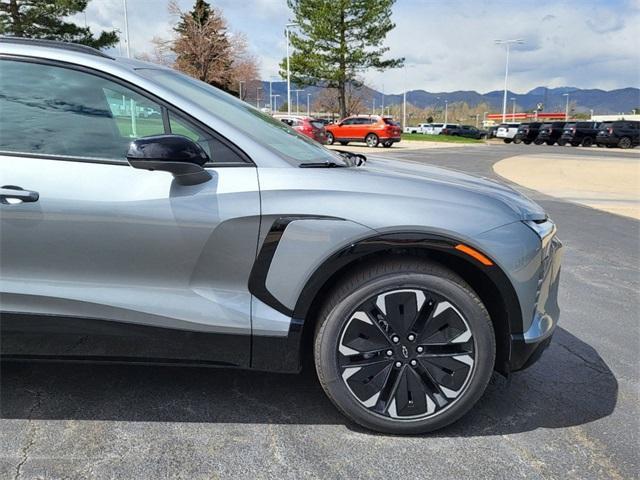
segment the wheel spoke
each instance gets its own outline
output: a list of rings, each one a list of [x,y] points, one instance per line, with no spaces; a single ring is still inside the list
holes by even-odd
[[[429,374],[429,375],[437,384],[440,390],[449,398],[455,398],[464,384],[473,364],[473,359],[468,355],[455,356],[457,357],[447,356],[437,356],[419,359],[421,364]]]
[[[418,340],[419,344],[424,345],[445,345],[452,342],[467,341],[463,335],[468,332],[470,338],[470,332],[461,316],[452,304],[446,301],[442,301],[436,305],[435,309],[432,316],[427,323]]]
[[[389,342],[385,335],[373,323],[366,312],[357,311],[352,317],[342,337],[340,351],[344,354],[356,352],[358,353],[373,352],[381,350],[388,346]]]
[[[340,368],[359,367],[382,363],[389,363],[393,360],[386,355],[386,349],[378,350],[379,351],[361,352],[350,355],[341,355],[339,362]]]
[[[436,301],[431,298],[427,298],[423,303],[410,329],[419,338],[420,338],[434,311],[436,305]]]
[[[372,398],[383,390],[386,384],[390,372],[394,371],[390,362],[383,363],[379,363],[370,365],[363,367],[347,368],[343,371],[342,376],[353,393],[362,403]]]
[[[472,342],[466,342],[464,343],[453,343],[441,345],[425,345],[423,353],[418,354],[418,358],[424,357],[443,356],[456,356],[468,354],[473,354],[473,347]]]
[[[378,308],[383,314],[387,323],[393,332],[403,338],[408,334],[415,322],[418,315],[418,308],[424,303],[425,299],[424,293],[418,290],[397,290],[399,291],[389,292],[378,296],[375,303]]]
[[[384,385],[379,392],[379,394],[376,402],[372,409],[377,412],[382,414],[386,413],[395,394],[399,381],[402,370],[397,368],[391,367],[390,369]]]

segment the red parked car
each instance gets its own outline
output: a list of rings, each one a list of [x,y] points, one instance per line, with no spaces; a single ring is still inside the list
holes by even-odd
[[[339,123],[326,126],[327,134],[327,144],[331,145],[336,142],[345,145],[352,141],[364,142],[370,147],[376,147],[380,142],[385,147],[390,147],[396,142],[401,141],[401,129],[398,123],[394,121],[389,117],[370,115],[372,116],[354,116],[343,119]]]
[[[275,118],[285,123],[300,133],[313,139],[322,144],[326,143],[326,134],[325,127],[323,122],[306,116],[294,115],[274,115]]]

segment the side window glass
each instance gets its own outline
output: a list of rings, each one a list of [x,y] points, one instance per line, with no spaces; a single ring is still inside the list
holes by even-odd
[[[173,134],[186,136],[201,146],[207,154],[212,162],[219,163],[233,162],[234,163],[243,162],[242,158],[239,157],[237,153],[221,141],[213,137],[209,134],[199,127],[170,111],[168,115],[171,132]]]
[[[124,160],[130,139],[164,132],[159,106],[123,86],[95,75],[63,67],[9,60],[0,60],[0,150],[10,152],[87,158],[87,157]]]

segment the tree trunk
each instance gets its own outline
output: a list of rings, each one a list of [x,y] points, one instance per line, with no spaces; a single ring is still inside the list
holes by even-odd
[[[346,101],[346,86],[344,82],[340,82],[338,89],[339,101],[339,106],[341,118],[344,118],[348,116]]]
[[[17,37],[24,37],[24,31],[22,26],[21,15],[20,17],[19,7],[17,4],[17,0],[10,0],[9,7],[9,14],[12,19],[13,23],[13,35]]]

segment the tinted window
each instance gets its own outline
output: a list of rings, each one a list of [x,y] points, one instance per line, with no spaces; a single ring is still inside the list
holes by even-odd
[[[239,130],[242,134],[275,153],[293,164],[308,162],[331,161],[339,164],[345,164],[344,158],[319,144],[307,137],[299,134],[277,120],[246,103],[210,85],[169,69],[150,69],[138,69],[137,73],[170,90],[180,97],[187,98]]]
[[[124,160],[128,145],[133,138],[165,133],[160,106],[121,85],[87,73],[54,66],[14,61],[1,61],[0,74],[0,150],[25,153],[80,157],[92,157]]]
[[[357,123],[355,118],[349,118],[351,119],[347,119],[342,122],[342,125],[354,125]]]
[[[399,126],[399,122],[394,121],[391,119],[387,118],[383,118],[384,123],[388,125]]]

